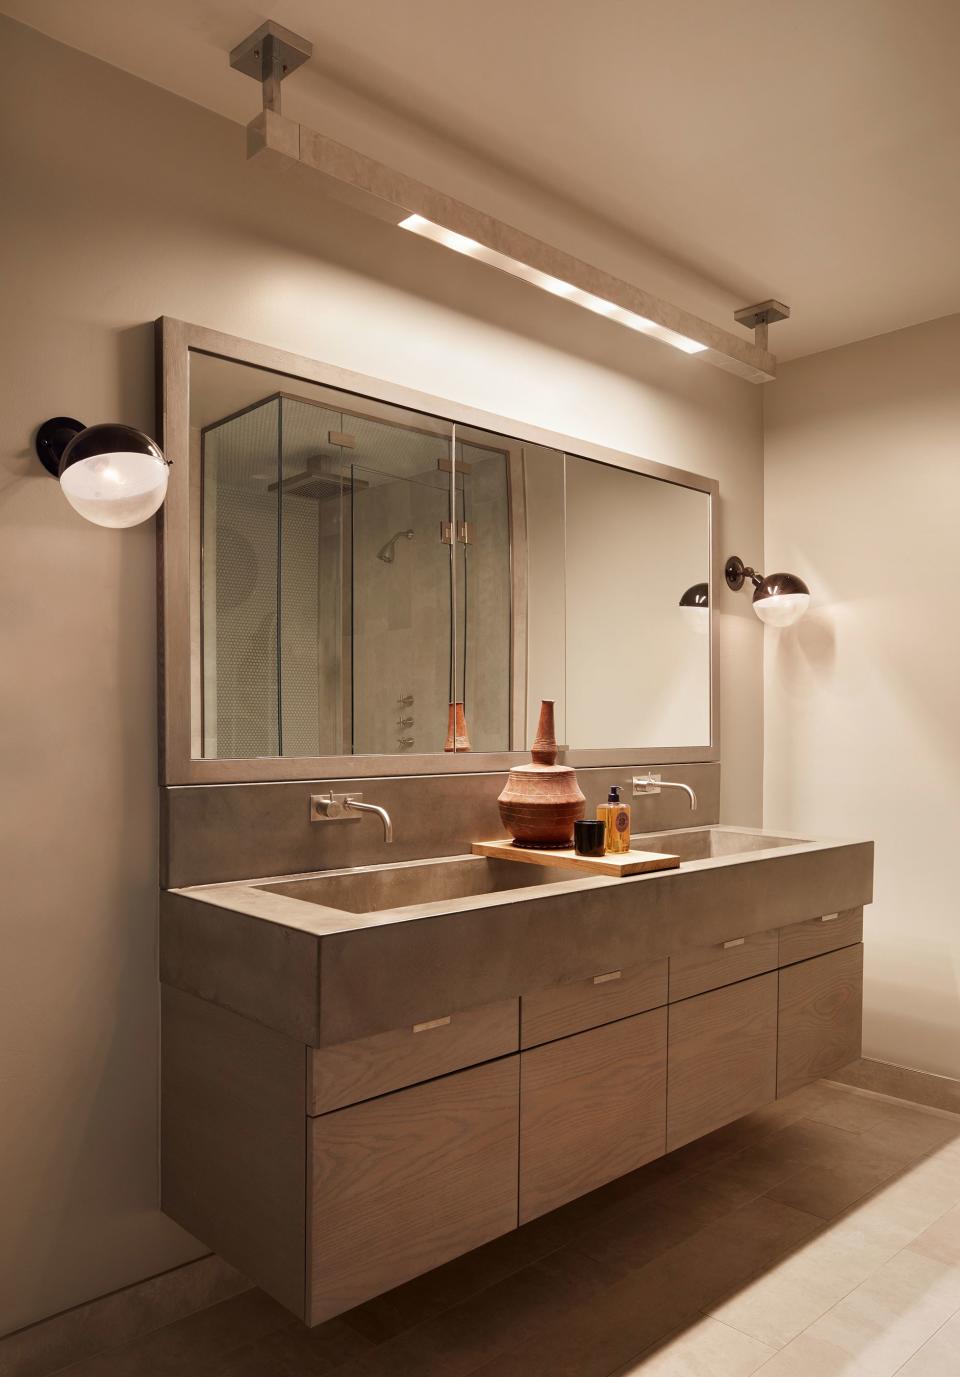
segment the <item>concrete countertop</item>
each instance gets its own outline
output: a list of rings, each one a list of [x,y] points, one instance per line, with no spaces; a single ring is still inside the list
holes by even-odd
[[[625,877],[583,876],[545,884],[518,880],[518,888],[356,914],[268,890],[267,885],[290,886],[333,875],[397,869],[391,865],[280,876],[170,890],[161,894],[161,979],[317,1046],[400,1027],[436,1010],[470,1008],[610,968],[661,958],[684,948],[713,943],[868,904],[872,900],[873,845],[870,841],[809,839],[762,829],[716,826],[672,830],[663,841],[706,831],[784,842],[767,848],[685,861],[676,869]],[[402,861],[400,867],[488,862],[467,853],[457,857]],[[657,833],[641,835],[638,845],[656,849]]]

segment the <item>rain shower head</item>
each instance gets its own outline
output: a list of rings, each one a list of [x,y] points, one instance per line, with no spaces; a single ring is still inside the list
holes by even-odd
[[[411,528],[399,531],[392,536],[380,549],[377,553],[377,558],[387,564],[393,563],[395,559],[395,546],[397,541],[402,538],[409,540],[413,539],[415,534],[414,529]]]

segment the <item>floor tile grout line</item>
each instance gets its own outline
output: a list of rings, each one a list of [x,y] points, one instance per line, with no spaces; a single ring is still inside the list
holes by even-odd
[[[950,1315],[931,1333],[923,1341],[888,1377],[896,1377],[927,1345],[933,1341],[942,1330],[960,1315],[960,1306]]]
[[[885,1268],[904,1252],[909,1250],[920,1236],[952,1210],[960,1203],[960,1198],[947,1206],[944,1210],[917,1232],[911,1240],[897,1249],[873,1272],[866,1278],[861,1281],[843,1296],[836,1300],[797,1335],[793,1336],[788,1344],[777,1350],[778,1353],[785,1351],[788,1347],[804,1334],[808,1333],[818,1324],[833,1312],[858,1290],[876,1277]],[[934,1335],[930,1333],[919,1347],[923,1347]],[[932,1149],[930,1154],[925,1154],[923,1158],[916,1159],[920,1162],[937,1150]],[[948,1323],[954,1316],[950,1315],[943,1323]],[[916,1349],[910,1356],[912,1358],[920,1349]],[[954,1314],[960,1313],[960,1306]],[[934,1333],[944,1326],[940,1325]],[[889,1377],[896,1377],[895,1372]],[[877,1191],[883,1190],[881,1185]],[[902,1370],[899,1367],[896,1371]],[[772,1358],[766,1361],[772,1361]]]
[[[241,1296],[248,1296],[259,1288],[252,1287],[210,1307],[204,1307],[130,1339],[119,1345],[90,1354],[43,1374],[43,1377],[68,1377],[71,1372],[81,1369],[87,1364],[107,1360],[129,1348],[133,1348],[180,1324]],[[296,1324],[296,1317],[290,1312],[277,1325],[257,1334],[254,1338],[248,1337],[216,1354],[210,1356],[210,1361],[219,1363],[253,1342],[260,1342],[290,1327],[292,1322]]]

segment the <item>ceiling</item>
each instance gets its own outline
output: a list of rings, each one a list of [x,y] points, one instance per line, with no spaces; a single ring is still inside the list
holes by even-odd
[[[773,296],[790,304],[794,316],[771,330],[771,348],[786,359],[960,311],[960,4],[955,0],[544,0],[485,0],[482,5],[433,0],[270,0],[267,10],[236,0],[0,0],[0,10],[71,45],[245,124],[257,112],[259,95],[251,82],[228,68],[225,53],[269,16],[313,41],[315,58],[284,86],[285,112],[419,177],[429,163],[440,188],[506,218],[491,188],[511,184],[570,209],[571,224],[588,219],[630,241],[694,286],[672,298],[693,308],[698,288],[701,313],[731,328],[727,307]],[[555,213],[552,242],[578,253]],[[473,182],[473,196],[464,192],[465,167]],[[445,186],[437,170],[453,168]]]

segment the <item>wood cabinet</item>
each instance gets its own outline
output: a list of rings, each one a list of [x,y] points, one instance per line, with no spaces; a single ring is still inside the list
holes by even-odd
[[[600,970],[587,979],[565,983],[524,994],[521,1001],[521,1046],[525,1048],[551,1041],[663,1005],[667,1003],[668,961],[662,960],[632,967]]]
[[[517,1222],[517,1184],[519,1057],[511,1056],[309,1120],[308,1132],[308,1323],[315,1324],[514,1228]]]
[[[777,1039],[777,973],[766,974],[671,1005],[669,1011],[667,1148],[668,1152],[729,1122],[774,1099],[776,1092]]]
[[[521,1061],[519,1219],[521,1224],[646,1163],[664,1152],[666,1111],[666,1008],[656,1009],[522,1052]]]
[[[863,908],[858,908],[824,915],[781,928],[779,938],[779,965],[782,967],[861,942],[863,926]]]
[[[778,931],[774,930],[736,937],[707,946],[692,947],[671,957],[669,973],[669,998],[672,1003],[776,969],[778,962]]]
[[[167,984],[162,1004],[162,1201],[165,1211],[309,1324],[316,1324],[523,1224],[836,1069],[859,1055],[862,995],[862,909],[852,909],[639,962],[513,996],[479,1008],[424,1010],[419,1022],[340,1044],[314,1046]]]
[[[863,946],[857,944],[788,967],[780,971],[779,1006],[779,1031],[777,1065],[777,1096],[783,1097],[810,1081],[828,1075],[861,1055]]]
[[[519,1000],[515,999],[450,1014],[428,1010],[424,1018],[404,1028],[337,1045],[309,1049],[309,1114],[321,1114],[517,1051],[519,1043]]]

